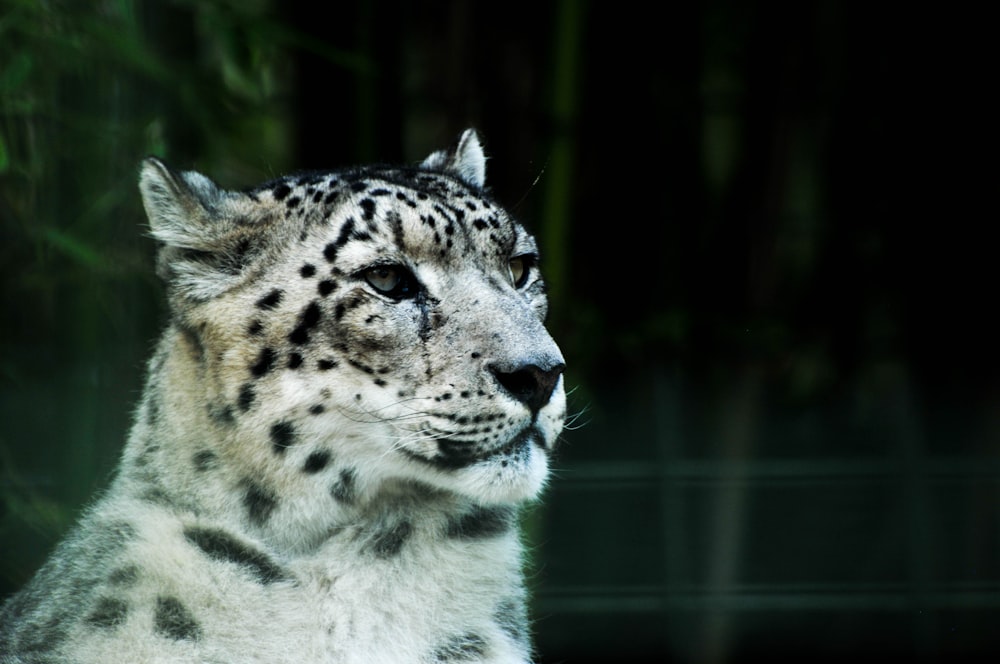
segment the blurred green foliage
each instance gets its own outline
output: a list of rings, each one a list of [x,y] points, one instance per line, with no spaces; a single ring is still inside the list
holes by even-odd
[[[0,435],[0,538],[6,543],[0,573],[7,587],[20,584],[104,478],[118,452],[141,377],[140,368],[161,321],[159,288],[152,276],[152,249],[141,228],[142,213],[134,185],[139,159],[153,153],[188,166],[194,164],[238,180],[288,168],[290,155],[285,104],[290,79],[280,40],[296,39],[292,30],[279,31],[266,17],[267,2],[195,2],[187,3],[3,0],[0,4],[0,298],[7,313],[0,329],[3,431]],[[179,26],[188,43],[172,39],[167,27]],[[321,48],[331,60],[341,55]]]

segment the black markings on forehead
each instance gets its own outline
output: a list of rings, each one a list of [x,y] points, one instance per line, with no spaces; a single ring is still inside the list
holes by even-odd
[[[306,173],[299,176],[296,183],[300,186],[307,185],[315,185],[324,180],[325,176],[324,174],[312,172],[314,173]]]
[[[255,306],[260,309],[269,310],[276,308],[280,303],[283,297],[283,291],[279,289],[274,289],[257,301]]]
[[[159,634],[173,640],[189,640],[196,641],[200,639],[202,634],[201,628],[188,609],[175,597],[170,596],[164,597],[157,597],[157,604],[154,615],[154,630]]]
[[[184,530],[186,540],[212,559],[221,562],[233,563],[249,571],[260,584],[268,584],[289,578],[288,574],[264,553],[221,530],[197,527],[189,527]]]
[[[317,364],[317,369],[321,371],[327,371],[334,368],[338,366],[338,364],[335,360],[326,358],[318,361]]]
[[[452,637],[434,651],[432,660],[438,662],[468,662],[479,661],[487,654],[487,641],[482,637],[473,633],[466,633]]]
[[[127,617],[129,606],[125,600],[119,598],[107,597],[102,597],[97,602],[93,610],[89,613],[85,619],[86,623],[95,627],[106,629],[110,629],[118,626],[124,623]]]
[[[269,347],[265,347],[261,351],[256,361],[250,368],[252,375],[257,378],[264,376],[273,368],[276,357],[275,351]]]
[[[296,196],[288,198],[285,204],[288,209],[292,210],[298,206],[302,201],[301,197]]]
[[[277,498],[273,493],[247,477],[242,484],[244,489],[243,504],[246,509],[251,523],[260,527],[266,523],[277,505]]]
[[[410,522],[404,520],[389,525],[383,529],[375,532],[365,546],[365,550],[382,559],[387,559],[397,556],[412,533],[412,526]]]
[[[300,367],[303,361],[302,355],[296,352],[293,352],[289,355],[288,368],[293,369]]]
[[[326,260],[331,263],[335,261],[340,248],[344,246],[348,241],[354,235],[355,221],[354,217],[348,217],[342,225],[335,241],[326,245],[323,252]]]
[[[310,264],[304,264],[300,269],[300,275],[304,278],[309,278],[315,275],[316,269],[314,265]]]
[[[363,181],[356,181],[350,184],[350,188],[352,192],[359,193],[364,192],[367,188],[367,182]]]
[[[386,217],[387,220],[392,231],[395,245],[401,249],[404,248],[404,234],[402,217],[397,212],[390,212]]]
[[[269,437],[271,441],[273,450],[277,454],[282,454],[297,441],[297,435],[293,423],[286,421],[281,421],[272,425],[269,432]]]
[[[292,343],[300,345],[305,344],[309,341],[309,331],[318,324],[321,317],[321,312],[317,303],[313,301],[300,313],[298,324],[294,330],[290,333],[288,338]]]
[[[452,519],[447,524],[446,533],[449,538],[467,540],[484,539],[496,537],[510,531],[514,522],[514,513],[509,507],[489,507],[477,506],[470,511]]]
[[[272,194],[275,200],[282,201],[291,191],[291,187],[286,183],[281,183],[272,190]]]
[[[374,217],[376,206],[375,202],[369,198],[365,198],[360,203],[362,210],[362,219],[365,221],[371,221]]]

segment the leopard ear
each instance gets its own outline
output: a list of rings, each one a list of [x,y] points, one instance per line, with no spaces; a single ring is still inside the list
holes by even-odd
[[[214,182],[197,172],[175,172],[158,159],[151,157],[144,161],[141,168],[139,184],[152,235],[166,245],[187,249],[210,251],[216,244],[216,230],[213,217],[223,196],[222,192]]]
[[[464,131],[456,144],[449,149],[435,152],[428,156],[421,165],[424,168],[448,172],[460,178],[468,184],[481,189],[485,184],[485,174],[486,158],[477,133],[473,128]]]
[[[161,243],[157,264],[158,275],[181,295],[196,300],[203,300],[221,294],[237,283],[260,243],[259,233],[263,224],[252,223],[240,213],[245,195],[223,190],[208,178],[196,172],[176,172],[154,157],[143,162],[140,172],[139,185],[152,236]]]

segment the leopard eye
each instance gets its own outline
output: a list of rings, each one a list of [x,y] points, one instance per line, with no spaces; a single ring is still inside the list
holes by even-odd
[[[511,280],[515,288],[521,288],[526,284],[531,273],[531,269],[535,262],[535,257],[530,255],[525,255],[512,258],[509,262],[509,267]]]
[[[395,265],[379,265],[366,269],[363,274],[365,280],[377,291],[391,298],[399,300],[414,297],[418,290],[416,278],[405,268]]]

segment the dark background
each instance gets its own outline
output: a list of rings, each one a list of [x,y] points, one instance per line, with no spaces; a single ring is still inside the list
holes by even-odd
[[[1000,399],[995,252],[995,52],[985,16],[871,3],[703,3],[382,1],[317,4],[292,1],[0,1],[0,597],[21,587],[113,470],[139,394],[146,359],[166,316],[135,184],[139,159],[152,153],[237,189],[291,170],[419,160],[474,125],[485,139],[492,193],[539,234],[552,302],[549,326],[565,352],[572,419],[546,499],[527,516],[540,662],[626,661],[731,662],[754,658],[956,660],[995,655],[1000,638]]]

